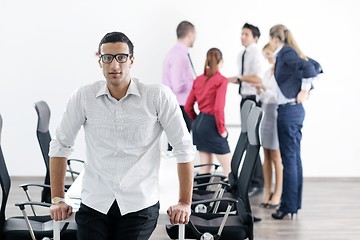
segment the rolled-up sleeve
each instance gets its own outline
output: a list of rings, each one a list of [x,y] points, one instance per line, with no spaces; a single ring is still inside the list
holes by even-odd
[[[158,119],[166,134],[169,142],[172,145],[174,157],[176,158],[178,163],[184,163],[193,161],[195,152],[191,136],[186,127],[185,122],[175,96],[168,87],[163,86],[160,91],[159,97],[155,104],[156,109],[158,113]]]
[[[59,125],[56,130],[55,138],[51,140],[49,150],[49,157],[63,157],[68,158],[73,150],[74,142],[77,135],[81,127],[85,121],[85,115],[82,102],[82,94],[78,89],[71,97],[67,104],[66,108],[61,121]]]

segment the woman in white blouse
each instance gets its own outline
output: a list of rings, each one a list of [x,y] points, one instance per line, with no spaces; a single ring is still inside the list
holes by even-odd
[[[261,128],[261,139],[264,152],[264,161],[263,165],[264,181],[264,190],[263,199],[260,205],[261,207],[270,208],[277,208],[280,203],[282,191],[283,167],[279,147],[277,128],[277,84],[274,75],[274,70],[275,58],[271,46],[268,44],[263,47],[263,54],[270,64],[270,68],[265,73],[261,84],[257,87],[262,107],[261,107],[264,111],[264,117]],[[273,165],[275,168],[275,188],[272,192],[272,181]]]

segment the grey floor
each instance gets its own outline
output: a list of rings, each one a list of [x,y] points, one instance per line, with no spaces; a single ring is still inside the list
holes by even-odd
[[[261,222],[255,223],[254,231],[255,239],[262,240],[268,239],[289,240],[323,240],[353,240],[360,239],[360,206],[359,202],[360,196],[360,178],[306,178],[304,183],[303,208],[293,220],[289,218],[279,221],[271,219],[272,210],[263,209],[258,207],[262,197],[259,195],[251,199],[253,212],[256,217],[262,218]],[[14,206],[14,203],[24,200],[24,194],[18,185],[27,182],[36,182],[41,183],[41,178],[25,178],[12,178],[12,185],[6,213],[6,218],[17,215],[20,215],[20,211]],[[151,238],[153,240],[162,240],[169,239],[165,231],[165,226],[159,224]],[[41,194],[33,190],[32,194],[35,199]],[[44,208],[39,210],[47,212]]]

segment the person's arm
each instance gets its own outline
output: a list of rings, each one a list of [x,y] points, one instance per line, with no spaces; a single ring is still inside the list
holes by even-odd
[[[228,82],[231,83],[239,84],[243,81],[249,83],[249,84],[253,84],[255,85],[261,83],[261,79],[262,80],[258,75],[248,75],[246,76],[242,76],[238,77],[236,76],[227,78]]]
[[[224,113],[225,103],[227,88],[227,83],[225,79],[224,79],[217,88],[216,92],[214,108],[214,112],[216,124],[218,132],[222,137],[226,137],[227,135],[227,131],[225,125],[225,118]]]
[[[193,173],[194,169],[193,162],[188,162],[186,163],[178,163],[177,166],[178,170],[179,188],[179,202],[175,205],[169,207],[167,211],[168,215],[169,215],[171,224],[186,224],[189,222],[189,218],[191,214],[192,190],[193,192]]]
[[[67,164],[66,163],[66,157],[51,157],[50,160],[50,176],[51,194],[51,198],[57,197],[64,198],[65,195],[64,190],[64,182]],[[50,209],[51,218],[55,220],[64,220],[72,215],[72,207],[68,205],[64,202],[59,202],[61,203],[53,204]]]
[[[254,86],[255,86],[260,83],[261,83],[261,79],[262,80],[259,76],[255,75],[248,75],[244,76],[240,76],[239,78],[241,82],[242,81],[246,82],[250,84],[254,84]]]
[[[308,99],[309,98],[309,94],[312,84],[314,78],[303,78],[302,81],[301,89],[299,93],[297,95],[296,100],[298,103],[302,103]]]
[[[50,160],[50,176],[51,194],[51,198],[57,197],[64,198],[64,184],[67,165],[66,160],[71,154],[75,139],[77,134],[85,120],[85,116],[84,111],[81,106],[81,94],[77,91],[72,96],[67,104],[63,117],[56,131],[56,137],[50,143],[50,148],[49,152]],[[64,220],[70,216],[72,212],[72,207],[63,202],[62,202],[51,205],[50,210],[50,215],[53,220]]]
[[[177,161],[178,165],[179,193],[179,202],[176,204],[169,207],[167,212],[170,218],[171,224],[188,223],[191,212],[190,206],[192,197],[193,173],[194,148],[192,142],[191,136],[186,127],[185,122],[175,96],[168,88],[163,86],[158,97],[155,98],[155,107],[158,114],[158,119],[166,134],[170,143],[173,147],[173,154]]]
[[[190,92],[188,97],[187,98],[184,108],[186,113],[187,113],[189,117],[192,121],[196,119],[197,115],[194,109],[194,105],[196,101],[196,97],[194,91],[194,84]],[[194,83],[195,85],[195,82]]]
[[[301,89],[300,91],[297,95],[296,100],[298,103],[302,103],[308,99],[310,90],[311,89],[313,80],[314,80],[318,73],[315,68],[315,65],[310,61],[306,61],[302,59],[300,59],[300,61],[302,60],[303,62],[303,64],[301,66],[302,76],[303,74],[302,79]]]

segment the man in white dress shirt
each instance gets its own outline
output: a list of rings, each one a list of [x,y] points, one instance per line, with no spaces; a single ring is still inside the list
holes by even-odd
[[[86,161],[84,165],[84,173],[81,197],[82,201],[80,208],[76,215],[79,240],[142,239],[148,239],[156,226],[159,213],[159,198],[160,137],[164,130],[167,135],[168,139],[173,147],[173,152],[178,164],[179,194],[179,202],[168,209],[171,223],[187,223],[191,212],[190,208],[192,193],[194,151],[190,134],[187,129],[180,109],[175,96],[170,89],[160,84],[146,85],[136,79],[130,77],[130,69],[134,62],[134,48],[132,43],[126,35],[120,32],[112,32],[105,35],[99,45],[99,63],[106,81],[99,81],[80,88],[72,95],[68,103],[61,122],[56,131],[56,138],[51,141],[50,148],[50,164],[51,190],[53,202],[50,212],[53,219],[58,220],[64,220],[72,214],[72,208],[63,201],[64,195],[64,181],[66,169],[66,160],[71,153],[75,138],[82,125],[84,129],[86,145]]]
[[[261,50],[258,48],[257,43],[260,36],[260,32],[259,28],[249,23],[245,23],[242,29],[241,38],[241,44],[245,47],[243,51],[239,54],[238,60],[239,72],[238,76],[227,79],[231,82],[239,84],[239,93],[242,98],[240,104],[240,109],[246,100],[251,100],[255,102],[258,107],[261,103],[258,101],[257,92],[255,85],[261,83],[262,78],[264,74],[264,62]],[[262,168],[261,162],[259,157],[255,170],[253,180],[252,180],[249,192],[249,196],[252,196],[261,192],[263,187],[264,183]]]

